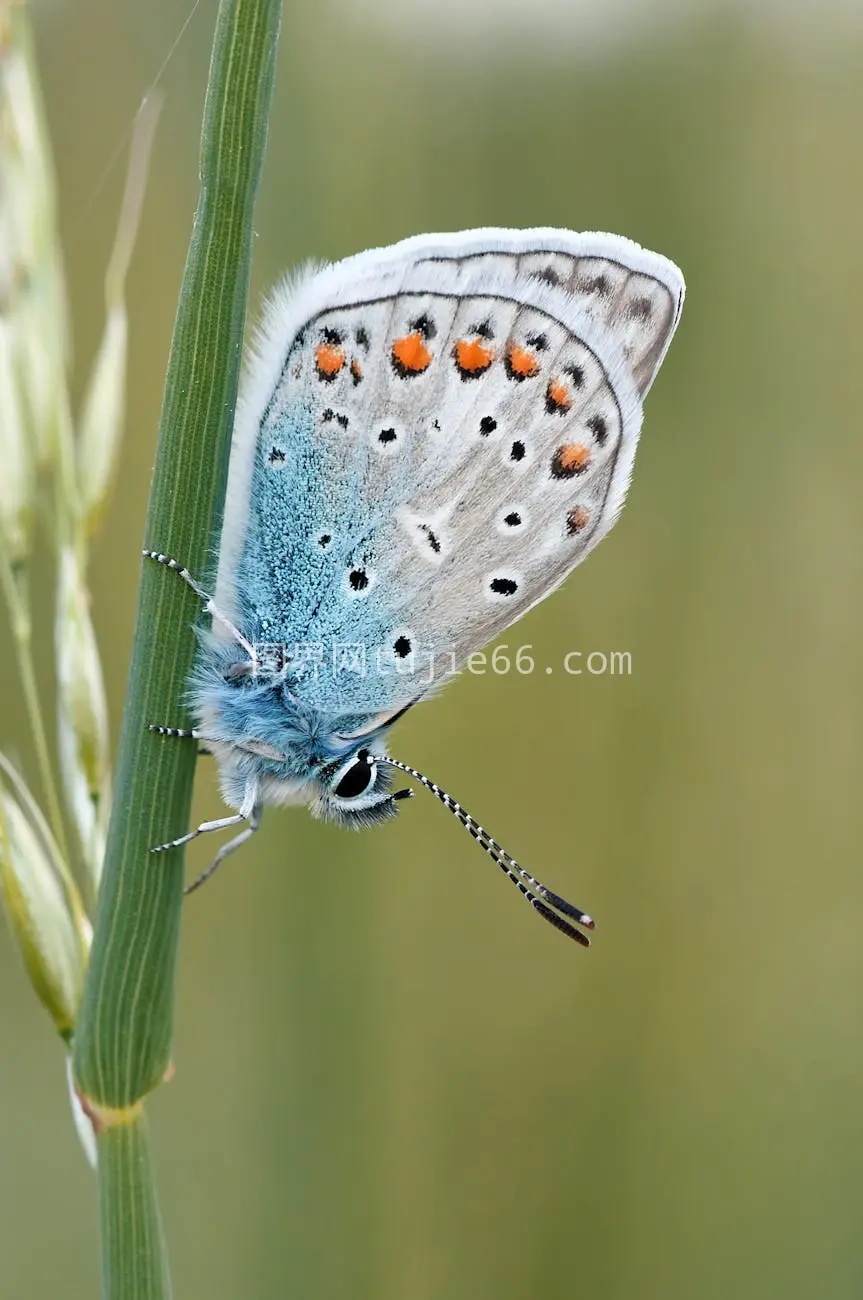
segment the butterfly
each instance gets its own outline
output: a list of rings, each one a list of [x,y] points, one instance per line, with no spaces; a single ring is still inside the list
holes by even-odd
[[[260,827],[263,806],[301,804],[347,828],[369,827],[393,817],[411,789],[391,789],[395,773],[406,773],[447,806],[544,919],[584,946],[593,919],[532,877],[441,787],[386,752],[390,727],[478,650],[547,596],[609,531],[622,508],[632,471],[645,398],[672,338],[683,305],[684,279],[675,264],[621,236],[554,229],[480,229],[419,236],[291,276],[272,294],[246,367],[236,414],[214,596],[176,560],[153,550],[143,554],[177,572],[201,599],[212,626],[202,633],[189,693],[195,728],[150,727],[154,733],[202,742],[218,761],[223,798],[234,811],[153,850],[164,851],[211,830],[243,826],[190,888],[194,889]]]

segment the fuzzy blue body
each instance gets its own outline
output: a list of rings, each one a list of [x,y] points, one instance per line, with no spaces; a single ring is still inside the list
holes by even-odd
[[[362,803],[345,816],[338,801],[329,797],[332,781],[321,783],[324,776],[334,777],[345,765],[349,765],[358,748],[356,733],[362,734],[364,744],[385,753],[383,729],[374,727],[374,714],[350,712],[335,715],[323,712],[294,695],[292,687],[298,684],[289,673],[277,673],[264,666],[259,673],[248,673],[248,660],[237,645],[220,642],[209,632],[202,634],[197,664],[190,686],[190,702],[207,740],[219,760],[223,794],[230,807],[249,809],[266,804],[311,803],[314,814],[329,817],[349,827],[359,828],[393,813],[394,807],[388,798],[391,771],[381,768],[369,793],[378,797],[368,806]],[[248,626],[254,628],[254,615]]]

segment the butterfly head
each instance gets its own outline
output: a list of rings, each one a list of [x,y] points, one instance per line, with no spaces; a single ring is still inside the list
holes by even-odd
[[[390,788],[393,768],[371,753],[364,745],[336,762],[328,764],[316,774],[320,792],[311,809],[314,815],[332,821],[347,829],[362,829],[386,821],[397,814],[399,801],[411,796],[411,790],[405,789],[392,792]]]

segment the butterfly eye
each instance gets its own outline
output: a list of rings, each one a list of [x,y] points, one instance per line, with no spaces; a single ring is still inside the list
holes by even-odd
[[[359,751],[354,762],[347,769],[334,790],[336,796],[343,799],[350,799],[355,798],[364,793],[373,782],[376,776],[376,767],[368,751],[364,749]]]

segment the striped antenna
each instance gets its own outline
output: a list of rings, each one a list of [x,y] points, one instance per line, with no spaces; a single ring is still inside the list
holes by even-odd
[[[409,775],[418,781],[455,815],[459,821],[519,890],[541,917],[582,946],[590,947],[590,939],[564,917],[569,917],[585,929],[593,930],[596,924],[589,915],[549,889],[519,865],[466,811],[439,786],[414,768],[390,757],[381,755],[368,755],[375,763],[389,765]],[[367,751],[360,751],[359,758]]]

